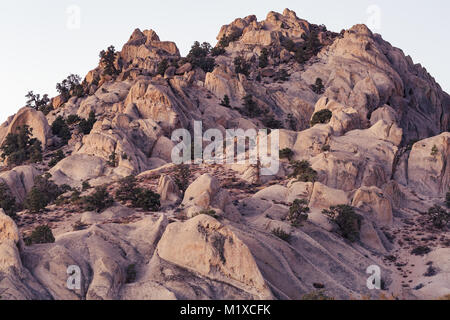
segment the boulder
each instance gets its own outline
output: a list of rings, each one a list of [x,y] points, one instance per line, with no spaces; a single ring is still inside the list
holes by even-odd
[[[328,209],[329,207],[333,206],[349,204],[349,200],[346,192],[336,189],[331,188],[324,185],[322,183],[316,182],[313,189],[309,205],[312,208]]]
[[[360,209],[365,212],[372,213],[377,223],[384,225],[391,225],[393,222],[393,218],[392,205],[390,200],[384,195],[383,191],[376,187],[363,187],[357,190],[353,198],[352,206],[356,207]]]
[[[200,215],[184,223],[172,223],[167,228],[158,244],[157,253],[161,258],[172,263],[214,280],[231,284],[253,295],[258,299],[271,299],[272,295],[251,253],[245,244],[229,229],[213,218],[205,215]]]
[[[9,240],[13,241],[16,245],[19,244],[21,238],[16,224],[15,223],[10,217],[6,215],[4,211],[0,207],[0,244]]]
[[[9,188],[12,194],[18,202],[23,202],[27,194],[33,187],[35,178],[42,173],[33,166],[28,165],[26,166],[22,166],[16,167],[12,170],[0,173],[0,182],[4,182]]]
[[[171,176],[167,175],[162,175],[159,181],[158,185],[157,192],[161,197],[160,201],[164,204],[165,203],[175,203],[179,201],[181,197],[181,194],[179,189],[177,185]]]

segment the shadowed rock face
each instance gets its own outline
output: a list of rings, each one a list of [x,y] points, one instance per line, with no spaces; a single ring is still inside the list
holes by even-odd
[[[449,293],[448,271],[448,228],[435,229],[425,213],[434,205],[445,206],[444,198],[450,187],[449,117],[450,99],[423,67],[360,24],[338,34],[299,18],[294,11],[287,9],[282,14],[271,11],[263,22],[252,16],[238,19],[222,27],[217,38],[224,53],[214,56],[215,66],[211,72],[204,72],[199,61],[183,59],[174,43],[161,40],[153,30],[135,30],[116,58],[117,75],[106,75],[102,64],[87,74],[84,84],[85,97],[72,97],[46,116],[26,107],[0,126],[0,142],[20,125],[29,125],[44,147],[44,163],[1,169],[0,177],[18,203],[22,203],[33,186],[35,176],[49,172],[53,182],[80,190],[82,197],[94,193],[85,185],[108,187],[107,192],[114,197],[123,177],[136,174],[138,188],[133,194],[149,189],[161,195],[161,209],[155,213],[135,208],[132,202],[115,203],[101,213],[85,212],[71,190],[37,216],[22,210],[15,223],[0,210],[0,298],[6,299],[300,299],[321,287],[328,296],[340,299],[368,297],[379,298],[378,293],[367,289],[367,266],[378,265],[382,270],[385,294],[405,299],[434,299]],[[280,149],[290,149],[289,159],[281,159],[279,172],[273,176],[261,176],[258,166],[246,164],[192,165],[186,181],[180,181],[172,161],[172,151],[176,143],[170,139],[174,129],[184,128],[193,133],[193,120],[202,121],[204,130],[280,128]],[[50,125],[59,116],[77,115],[86,120],[92,111],[97,118],[89,134],[83,134],[77,124],[70,124],[71,138],[66,146],[53,145]],[[354,243],[345,238],[344,228],[321,211],[339,205],[354,206],[359,233]],[[55,243],[24,246],[22,240],[38,225],[49,225],[56,238]],[[296,199],[307,206],[308,221],[295,225],[287,218]],[[67,268],[74,265],[81,269],[82,289],[73,291],[67,288]],[[293,176],[290,161],[307,161],[308,175]],[[331,111],[331,118],[311,126],[313,115],[326,109]],[[63,151],[64,158],[51,168],[47,164],[56,151]],[[438,274],[431,277],[426,276],[428,261],[434,262]],[[411,251],[423,247],[429,248],[423,256],[416,257]]]

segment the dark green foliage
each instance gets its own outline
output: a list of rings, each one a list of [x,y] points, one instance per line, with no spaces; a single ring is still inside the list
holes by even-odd
[[[288,114],[287,119],[289,127],[289,129],[293,131],[297,131],[297,121],[294,116],[293,114]]]
[[[252,95],[248,95],[243,98],[243,105],[244,107],[242,111],[241,110],[242,114],[243,114],[250,117],[255,117],[260,116],[262,112],[260,108],[258,107],[257,103],[253,100],[253,96]]]
[[[260,68],[264,68],[268,66],[269,62],[268,61],[269,53],[267,49],[268,48],[263,48],[259,57],[259,66]]]
[[[60,116],[56,118],[52,124],[51,128],[53,134],[60,138],[63,145],[67,144],[70,139],[72,134],[71,133],[70,129],[66,122],[62,116]]]
[[[311,127],[315,126],[317,124],[324,124],[329,123],[332,117],[332,112],[326,108],[315,113],[312,118],[311,123]]]
[[[228,47],[230,43],[236,41],[241,37],[241,33],[239,32],[233,32],[233,33],[227,36],[223,36],[220,40],[218,44],[219,47],[224,48]]]
[[[93,111],[91,111],[89,115],[88,119],[82,119],[79,123],[79,127],[82,133],[86,135],[90,133],[93,127],[93,126],[97,120],[96,119],[95,112]]]
[[[49,180],[50,176],[48,174],[46,175],[36,177],[34,182],[34,186],[27,195],[24,202],[24,207],[33,213],[37,213],[43,210],[48,205],[54,201],[62,194],[66,191],[65,189],[56,185],[56,184]]]
[[[280,69],[280,71],[276,73],[276,75],[274,77],[274,81],[277,82],[284,82],[289,80],[290,76],[286,69]]]
[[[423,256],[431,252],[431,249],[427,246],[419,246],[417,247],[411,251],[411,254],[418,256]]]
[[[279,158],[280,157],[282,159],[288,159],[290,161],[294,155],[294,153],[291,149],[287,148],[280,150]]]
[[[3,209],[6,214],[7,215],[14,219],[19,209],[19,205],[16,201],[15,197],[11,194],[11,192],[9,188],[5,183],[0,181],[0,208]]]
[[[279,129],[283,128],[283,123],[280,121],[276,119],[275,119],[273,115],[268,115],[266,114],[262,120],[263,125],[267,128],[272,129]]]
[[[293,172],[290,176],[290,177],[298,179],[298,181],[305,182],[315,182],[317,178],[317,173],[314,169],[313,170],[309,161],[304,160],[302,161],[291,161],[290,166],[290,167],[293,171]]]
[[[329,152],[331,149],[330,145],[326,144],[327,145],[323,145],[321,149],[322,152]]]
[[[280,239],[284,241],[289,243],[291,238],[291,234],[286,233],[285,231],[280,228],[277,228],[272,230],[272,234],[279,238]]]
[[[164,75],[166,71],[169,67],[169,61],[167,59],[163,59],[158,65],[157,72],[158,75],[164,76]]]
[[[103,66],[104,70],[103,74],[106,75],[114,76],[119,74],[119,71],[116,69],[115,64],[116,58],[118,54],[116,51],[114,46],[110,46],[105,52],[104,50],[100,52],[100,62]]]
[[[303,222],[307,221],[308,217],[308,213],[310,212],[310,208],[308,207],[308,203],[306,200],[302,199],[296,199],[290,207],[289,212],[287,217],[287,221],[291,223],[292,226],[296,227],[301,226]]]
[[[448,193],[447,191],[446,198],[446,204],[447,208],[450,208],[450,190]]]
[[[82,191],[86,191],[92,188],[90,185],[88,181],[83,181],[82,186]]]
[[[438,155],[439,151],[438,147],[435,145],[432,147],[431,156],[436,157]]]
[[[225,48],[223,48],[219,46],[212,48],[211,51],[211,55],[214,57],[221,56],[219,55],[224,55],[226,52]]]
[[[250,71],[250,67],[251,67],[243,57],[239,56],[234,59],[235,72],[238,73],[242,74],[246,76],[249,76]]]
[[[64,152],[60,149],[60,150],[53,154],[51,159],[48,165],[50,168],[54,167],[54,166],[65,158]]]
[[[84,95],[84,89],[80,82],[81,82],[81,77],[78,75],[71,74],[65,79],[60,83],[56,84],[56,88],[59,93],[64,101],[66,101],[72,96],[83,97]]]
[[[8,165],[20,165],[27,161],[36,162],[42,161],[42,153],[41,142],[35,138],[31,138],[32,133],[32,129],[27,126],[17,127],[17,133],[9,133],[5,139],[0,149],[2,153],[2,159],[7,159]]]
[[[360,236],[360,230],[362,218],[360,215],[356,214],[353,207],[346,205],[341,205],[337,206],[333,206],[328,210],[323,210],[323,214],[327,215],[331,221],[337,225],[339,229],[341,236],[348,240],[352,242],[359,240]]]
[[[323,94],[325,88],[323,82],[321,78],[317,78],[315,84],[311,86],[311,89],[317,94]]]
[[[108,162],[106,163],[111,167],[117,167],[118,163],[117,155],[114,150],[110,155],[109,158]]]
[[[46,226],[39,226],[32,232],[30,236],[25,238],[24,240],[26,245],[39,244],[53,243],[56,242],[51,229],[49,226],[45,225]]]
[[[437,205],[435,205],[429,209],[428,213],[431,223],[432,221],[433,226],[439,229],[443,229],[447,227],[450,223],[450,212],[443,208]]]
[[[281,44],[287,51],[291,52],[295,52],[297,49],[297,47],[293,40],[287,38],[283,40]]]
[[[226,107],[230,108],[231,107],[230,104],[230,99],[228,95],[224,95],[224,97],[222,101],[221,100],[220,105]]]
[[[148,189],[139,188],[137,185],[137,181],[134,176],[130,176],[123,179],[119,182],[119,188],[116,192],[116,200],[123,202],[131,201],[133,207],[137,208],[141,208],[146,211],[158,211],[160,208],[160,195],[155,193]]]
[[[80,122],[81,120],[81,118],[77,115],[76,115],[73,114],[68,116],[66,122],[68,125],[72,125]]]
[[[114,204],[114,201],[107,190],[106,187],[97,187],[94,193],[88,196],[85,197],[84,196],[82,200],[84,205],[84,209],[88,211],[95,211],[99,213],[110,207]]]
[[[320,42],[318,38],[318,32],[314,30],[307,35],[303,36],[304,40],[305,40],[301,45],[297,46],[296,45],[295,54],[295,58],[298,63],[302,64],[306,62],[319,53],[321,46]]]
[[[189,186],[189,179],[191,176],[191,172],[189,166],[184,164],[180,164],[182,165],[178,165],[175,171],[173,176],[174,180],[178,187],[182,192],[185,192]]]
[[[210,44],[206,42],[200,45],[200,44],[197,40],[192,47],[189,53],[186,58],[186,61],[191,63],[193,67],[197,67],[202,69],[206,72],[212,72],[215,66],[215,62],[214,58],[209,57],[212,48]]]
[[[34,109],[40,111],[46,109],[50,102],[50,100],[47,94],[44,94],[41,99],[40,94],[36,94],[35,95],[33,91],[30,91],[25,97],[28,99],[26,103],[26,106]]]
[[[137,277],[136,265],[134,264],[132,264],[128,266],[126,272],[126,284],[130,284],[135,282]]]

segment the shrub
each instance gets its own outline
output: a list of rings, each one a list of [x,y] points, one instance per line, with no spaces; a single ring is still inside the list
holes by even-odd
[[[86,229],[87,225],[81,222],[82,221],[77,221],[73,226],[73,231],[80,231]]]
[[[106,51],[104,50],[100,52],[100,62],[104,69],[103,74],[106,75],[114,76],[119,74],[119,72],[116,68],[115,65],[115,61],[118,54],[116,51],[114,46],[109,46]]]
[[[219,55],[224,55],[226,52],[225,48],[218,46],[211,49],[211,55],[214,57],[221,56]]]
[[[324,92],[325,86],[324,88],[323,82],[321,78],[317,78],[315,84],[311,86],[312,90],[317,94],[323,94]]]
[[[53,243],[56,242],[51,229],[49,226],[45,225],[46,226],[39,226],[32,232],[30,236],[25,238],[24,240],[26,245],[39,244]]]
[[[48,165],[50,168],[54,167],[54,166],[65,158],[65,156],[62,150],[60,149],[55,153],[53,154],[51,159]]]
[[[302,37],[305,41],[299,46],[295,48],[295,58],[298,63],[302,64],[308,61],[320,51],[321,47],[320,42],[318,38],[318,33],[316,30],[312,30],[308,35],[303,35]]]
[[[19,205],[18,205],[14,196],[12,196],[11,192],[7,184],[3,182],[0,182],[0,208],[3,209],[6,214],[7,215],[14,219],[16,218],[16,213],[17,213],[19,209]]]
[[[326,108],[315,113],[312,118],[311,123],[311,127],[315,126],[317,124],[324,124],[329,123],[332,117],[332,112]]]
[[[231,107],[230,104],[230,99],[228,95],[224,95],[224,97],[222,101],[221,100],[220,105],[226,107],[230,108]]]
[[[290,176],[290,177],[298,179],[298,181],[305,182],[315,182],[317,178],[317,173],[314,169],[313,170],[309,161],[304,160],[302,161],[291,161],[290,166],[290,167],[293,171],[293,172]]]
[[[352,242],[359,240],[360,236],[360,230],[362,217],[360,215],[356,214],[353,207],[346,205],[341,205],[337,206],[333,206],[328,210],[323,210],[323,214],[327,215],[331,221],[337,225],[339,229],[341,236],[348,240]]]
[[[108,165],[111,167],[117,167],[118,163],[117,155],[114,150],[110,155],[107,164]]]
[[[192,47],[189,53],[186,58],[186,61],[192,64],[193,67],[197,67],[202,69],[206,72],[212,72],[215,66],[215,62],[214,58],[208,57],[211,52],[211,45],[205,41],[201,46],[197,40]]]
[[[310,212],[310,208],[308,207],[308,203],[306,200],[302,199],[296,199],[290,207],[289,212],[287,217],[287,221],[290,222],[292,226],[296,227],[301,226],[303,222],[307,221],[308,217],[308,213]]]
[[[282,240],[289,243],[291,238],[291,234],[286,233],[285,231],[280,228],[277,228],[272,230],[272,234]]]
[[[276,73],[274,79],[274,81],[278,82],[279,81],[284,82],[289,80],[290,76],[287,70],[285,69],[280,69],[279,72]]]
[[[250,66],[243,57],[239,56],[234,59],[235,72],[238,73],[242,74],[246,76],[249,76],[250,70]]]
[[[441,229],[445,228],[450,222],[450,212],[441,207],[437,205],[435,205],[429,209],[428,214],[432,223],[435,228]]]
[[[439,151],[438,147],[435,145],[432,147],[431,156],[436,157],[438,155]]]
[[[288,159],[290,161],[294,155],[294,153],[291,149],[287,148],[280,150],[280,155],[278,156],[282,159]]]
[[[191,172],[189,166],[184,164],[179,164],[181,165],[178,165],[175,171],[173,176],[174,180],[178,187],[182,192],[185,192],[189,186],[189,179],[191,176]]]
[[[134,176],[130,176],[123,179],[119,182],[120,186],[116,193],[116,199],[122,202],[131,201],[133,207],[137,208],[141,208],[146,211],[158,211],[161,205],[160,202],[160,195],[155,193],[151,190],[139,188],[137,185],[137,181]]]
[[[447,208],[450,208],[450,190],[448,193],[447,191],[446,198],[446,204]]]
[[[260,68],[264,68],[268,66],[269,62],[268,61],[268,57],[269,53],[267,49],[268,48],[263,48],[259,57],[259,66]]]
[[[321,291],[315,291],[305,295],[302,298],[302,300],[307,301],[329,301],[334,300],[334,298],[327,296],[324,292],[320,290]]]
[[[164,75],[166,71],[169,67],[169,61],[167,59],[163,59],[158,65],[157,70],[157,74],[164,76]]]
[[[90,195],[83,198],[84,209],[88,211],[95,211],[99,213],[112,206],[114,202],[113,198],[111,197],[106,188],[107,187],[97,187],[94,193]]]
[[[81,76],[72,74],[65,79],[60,83],[56,84],[56,88],[59,93],[64,101],[67,101],[70,97],[71,96],[83,97],[84,95],[84,89],[82,85],[80,84],[81,80]]]
[[[84,191],[88,190],[92,188],[88,181],[83,181],[82,184],[82,191]]]
[[[80,122],[81,120],[81,118],[77,115],[72,114],[68,116],[66,122],[68,125],[72,125]]]
[[[42,161],[42,151],[41,142],[35,138],[31,138],[32,133],[32,129],[27,126],[22,126],[17,128],[17,133],[9,133],[6,137],[0,149],[2,152],[2,160],[7,159],[8,165],[20,165],[27,161],[36,162]]]
[[[134,264],[132,264],[128,266],[126,272],[126,284],[129,284],[135,282],[137,277],[136,265]]]
[[[25,97],[28,99],[26,103],[26,107],[32,108],[36,110],[41,111],[44,109],[46,109],[50,102],[50,100],[47,94],[44,94],[41,99],[40,94],[36,94],[35,95],[33,91],[30,91]]]
[[[276,119],[275,119],[273,115],[267,115],[263,118],[262,122],[265,127],[271,129],[279,129],[283,128],[283,123],[280,121]]]
[[[56,118],[52,124],[51,129],[52,129],[52,133],[61,139],[63,144],[67,144],[71,137],[71,132],[66,122],[62,116],[60,116]]]
[[[244,107],[242,111],[243,114],[250,117],[255,117],[260,116],[262,112],[260,108],[258,107],[257,103],[253,100],[253,96],[251,95],[247,95],[243,98],[244,104],[243,102],[243,107]]]
[[[220,40],[218,44],[219,47],[224,48],[228,47],[230,43],[236,41],[241,37],[241,33],[236,31],[227,36],[223,36]]]
[[[423,256],[431,252],[431,249],[427,246],[419,246],[415,248],[411,251],[411,254],[418,256]]]
[[[297,121],[294,116],[293,114],[288,114],[287,116],[287,120],[289,125],[289,129],[293,131],[297,131]]]
[[[48,205],[54,201],[62,194],[66,191],[65,189],[56,185],[56,184],[49,180],[49,175],[45,175],[36,177],[34,182],[34,186],[27,195],[24,202],[24,207],[33,213],[37,213],[43,210]]]
[[[291,52],[295,52],[297,48],[297,47],[293,40],[287,38],[283,40],[281,44],[287,51]]]
[[[91,131],[94,125],[97,120],[94,111],[90,111],[88,119],[82,119],[79,123],[79,127],[82,133],[86,135],[90,134]]]
[[[331,150],[331,146],[327,144],[326,144],[322,146],[321,151],[324,152],[329,152]]]

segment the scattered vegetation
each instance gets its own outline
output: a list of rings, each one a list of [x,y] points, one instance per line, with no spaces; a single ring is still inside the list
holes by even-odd
[[[166,71],[169,67],[169,61],[167,59],[163,59],[158,65],[157,70],[157,74],[164,76]]]
[[[228,95],[224,95],[224,97],[220,103],[220,105],[225,107],[229,108],[231,107],[230,103],[230,99]]]
[[[95,189],[95,192],[88,196],[83,197],[82,200],[85,210],[90,211],[95,211],[98,213],[100,213],[113,205],[114,201],[107,190],[105,186],[100,186]]]
[[[137,277],[136,265],[134,264],[132,264],[128,266],[126,270],[126,284],[130,284],[135,282]]]
[[[50,156],[52,157],[51,159],[48,164],[48,165],[50,168],[54,167],[54,166],[65,158],[64,152],[60,149],[59,150]]]
[[[360,215],[356,214],[353,207],[346,205],[341,205],[337,206],[333,206],[328,210],[323,210],[323,214],[327,215],[330,220],[338,226],[340,235],[349,241],[354,242],[360,239],[360,230],[362,218]]]
[[[8,165],[20,165],[28,161],[34,163],[42,161],[42,151],[41,142],[35,138],[31,138],[32,134],[32,129],[27,126],[18,127],[16,133],[9,133],[5,139],[0,149],[2,153],[2,158],[3,160],[7,159]]]
[[[250,117],[256,117],[261,115],[262,113],[261,109],[259,108],[257,103],[253,100],[253,96],[249,94],[250,95],[246,95],[243,99],[243,110],[240,112],[243,114]]]
[[[104,69],[103,74],[106,75],[115,76],[119,74],[119,69],[118,71],[115,65],[116,58],[118,54],[116,51],[114,46],[109,46],[106,51],[104,50],[100,52],[100,62]]]
[[[305,295],[302,298],[302,300],[307,301],[330,301],[335,299],[333,298],[328,296],[321,290],[317,291],[315,291]]]
[[[46,225],[42,226],[39,226],[33,231],[29,237],[24,237],[24,241],[27,246],[31,246],[33,244],[39,244],[54,243],[55,241],[52,231],[50,227]]]
[[[298,63],[303,64],[305,63],[313,57],[317,55],[322,47],[318,38],[318,31],[313,29],[308,35],[303,35],[304,42],[297,44],[290,39],[285,39],[282,43],[283,47],[287,50],[295,53],[295,59]]]
[[[317,178],[317,173],[314,169],[313,170],[309,161],[304,160],[302,161],[291,161],[290,166],[290,167],[293,171],[293,172],[290,176],[290,177],[295,178],[299,181],[302,182],[315,182]]]
[[[82,184],[82,191],[86,191],[92,188],[88,181],[83,181]]]
[[[272,129],[279,129],[283,128],[283,123],[280,121],[274,118],[274,117],[272,114],[268,115],[266,114],[262,120],[263,125],[267,128]]]
[[[73,226],[73,231],[79,231],[83,230],[87,228],[87,225],[81,222],[82,221],[77,221]]]
[[[312,118],[311,123],[311,127],[315,126],[317,124],[325,124],[329,123],[332,117],[332,112],[326,108],[315,113]]]
[[[436,206],[431,207],[428,212],[428,215],[433,226],[439,229],[443,229],[447,227],[450,223],[450,212],[438,205],[434,205]]]
[[[44,94],[41,98],[40,94],[36,94],[35,95],[33,91],[31,91],[25,96],[28,100],[26,102],[26,107],[28,107],[34,109],[38,111],[42,111],[44,114],[48,114],[53,108],[50,105],[50,100],[47,94]]]
[[[431,155],[432,157],[436,157],[438,155],[439,151],[438,147],[435,145],[432,147]]]
[[[268,48],[263,48],[259,57],[259,66],[260,68],[264,68],[268,66],[269,62],[268,63],[269,51],[266,49]]]
[[[7,215],[14,219],[16,218],[16,214],[19,210],[19,205],[16,201],[15,197],[12,195],[10,190],[7,184],[3,182],[0,181],[0,208],[3,209],[6,214]]]
[[[250,72],[250,64],[248,64],[246,60],[241,56],[234,58],[234,60],[235,72],[238,73],[242,74],[248,77]]]
[[[291,161],[293,156],[294,156],[294,152],[290,149],[288,148],[287,148],[280,150],[279,158],[280,157],[282,159],[289,159],[287,160]]]
[[[84,89],[81,83],[81,77],[78,75],[71,74],[65,79],[60,83],[56,84],[56,88],[58,92],[61,96],[64,101],[67,101],[71,96],[82,97],[85,95]]]
[[[315,82],[311,87],[314,92],[319,95],[324,93],[325,89],[323,82],[321,78],[317,78]]]
[[[326,144],[322,146],[321,151],[324,152],[329,152],[331,150],[331,146],[327,144]]]
[[[46,174],[45,175],[36,177],[34,182],[34,186],[27,195],[24,202],[24,207],[28,210],[33,213],[37,213],[41,211],[58,198],[58,197],[69,189],[68,187],[60,187],[56,185],[56,184],[49,180],[51,175]]]
[[[114,150],[110,155],[108,160],[107,163],[108,166],[113,167],[113,168],[118,166],[118,162],[119,158],[118,160],[117,155]]]
[[[86,135],[90,134],[91,131],[94,125],[97,120],[94,111],[90,111],[88,119],[82,119],[79,123],[79,128],[82,133]]]
[[[431,249],[427,246],[419,246],[415,248],[411,251],[411,254],[418,256],[423,256],[431,252]]]
[[[291,239],[291,234],[286,233],[285,231],[280,228],[277,228],[272,230],[272,234],[282,240],[289,243]]]
[[[119,201],[124,202],[131,201],[133,207],[137,208],[141,208],[146,211],[158,211],[161,205],[160,202],[160,195],[159,195],[148,189],[139,188],[137,184],[137,180],[134,176],[130,176],[123,179],[119,182],[119,188],[116,192],[115,198]]]
[[[61,144],[66,145],[71,138],[72,135],[69,127],[66,122],[62,116],[60,116],[56,118],[52,124],[51,129],[52,129],[52,133],[61,139]]]
[[[193,67],[197,67],[202,69],[206,72],[212,72],[215,66],[215,62],[214,58],[209,57],[212,49],[211,45],[204,41],[201,45],[197,40],[192,47],[189,53],[186,58],[186,61],[192,64]]]
[[[306,222],[308,218],[308,214],[310,211],[307,200],[303,199],[296,199],[290,207],[289,212],[287,217],[287,221],[290,222],[293,227],[297,227],[301,226],[303,222]]]
[[[241,33],[239,32],[234,32],[227,36],[223,36],[220,40],[218,44],[218,47],[223,49],[228,47],[230,43],[236,41],[241,37]]]
[[[288,128],[293,131],[297,131],[297,121],[294,116],[293,114],[288,114],[287,116]]]
[[[183,164],[179,164],[175,170],[173,178],[179,189],[183,192],[185,192],[189,186],[189,179],[191,176],[191,171],[188,165]]]
[[[290,76],[287,70],[285,69],[280,69],[275,75],[274,77],[274,81],[277,82],[284,82],[289,80]]]
[[[68,116],[66,122],[68,125],[72,125],[80,122],[81,120],[81,119],[78,115],[72,114]]]
[[[450,192],[449,190],[446,194],[446,204],[447,208],[450,208]]]

